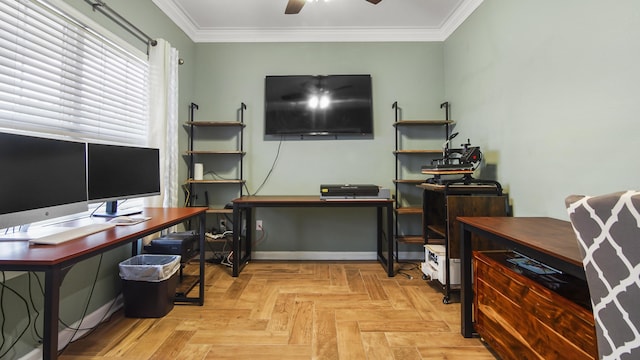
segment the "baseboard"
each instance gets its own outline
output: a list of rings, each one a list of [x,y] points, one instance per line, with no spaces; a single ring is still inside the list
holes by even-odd
[[[257,251],[252,253],[252,259],[257,260],[361,260],[377,260],[376,252],[342,252],[308,251]]]
[[[123,307],[123,298],[121,293],[116,298],[89,314],[82,320],[81,320],[69,326],[73,329],[62,329],[58,334],[59,343],[57,348],[60,350],[67,346],[67,344],[73,340],[79,339],[102,321],[109,318],[114,313]],[[27,354],[20,358],[20,360],[41,360],[43,357],[43,350],[41,345]],[[83,329],[77,331],[73,330],[74,328]],[[116,302],[112,304],[113,300]]]
[[[333,260],[372,261],[377,260],[377,256],[376,252],[336,252],[314,251],[257,251],[252,253],[252,259],[257,260],[283,260],[314,261]],[[408,259],[405,261],[411,261],[415,259],[424,261],[424,252],[399,252],[399,259]]]

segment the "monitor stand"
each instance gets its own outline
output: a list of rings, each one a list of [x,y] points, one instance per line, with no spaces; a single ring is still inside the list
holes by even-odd
[[[106,208],[105,212],[101,213],[94,213],[93,216],[97,217],[101,217],[112,218],[120,216],[128,216],[142,213],[142,210],[134,208],[122,210],[118,210],[117,201],[107,201],[106,204]]]

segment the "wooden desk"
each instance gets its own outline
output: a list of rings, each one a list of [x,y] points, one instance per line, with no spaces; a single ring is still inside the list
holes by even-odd
[[[200,231],[200,282],[198,298],[186,298],[177,300],[196,303],[200,305],[204,304],[204,239],[206,215],[207,208],[197,208],[145,208],[142,215],[151,217],[150,220],[131,226],[120,226],[84,237],[76,239],[57,245],[31,245],[26,241],[3,241],[0,245],[0,270],[7,271],[39,271],[45,274],[44,312],[43,359],[56,359],[58,354],[58,325],[59,317],[60,285],[68,268],[83,260],[100,254],[126,244],[134,243],[141,238],[178,224],[191,218],[199,217]],[[133,245],[132,250],[132,255],[137,255],[137,246]]]
[[[462,239],[460,251],[461,263],[461,334],[467,338],[474,336],[472,308],[473,301],[472,284],[472,256],[473,244],[471,240],[473,234],[481,236],[507,249],[515,251],[535,259],[557,269],[581,279],[586,280],[581,257],[575,235],[570,223],[565,221],[544,217],[458,217],[457,219],[461,224]]]
[[[251,256],[253,209],[260,207],[352,207],[356,208],[375,207],[377,216],[377,258],[387,271],[389,277],[394,277],[393,254],[393,200],[387,199],[339,199],[323,200],[318,196],[244,196],[233,200],[233,262],[232,276],[237,277],[242,268],[250,260]],[[243,240],[241,234],[242,219],[246,224],[246,234]],[[384,231],[383,210],[385,210],[386,220],[386,237]]]

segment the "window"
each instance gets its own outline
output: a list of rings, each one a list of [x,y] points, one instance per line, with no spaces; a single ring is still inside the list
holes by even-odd
[[[58,138],[92,142],[142,146],[147,145],[147,126],[149,115],[149,64],[145,55],[112,36],[106,38],[104,30],[95,31],[100,26],[86,24],[93,23],[59,0],[12,0],[0,2],[0,128]],[[140,206],[143,200],[131,200],[128,205]]]
[[[54,135],[89,141],[103,141],[122,144],[147,145],[147,132],[149,85],[149,67],[146,59],[142,59],[112,42],[66,14],[43,2],[28,0],[13,0],[0,3],[0,95],[0,127]]]

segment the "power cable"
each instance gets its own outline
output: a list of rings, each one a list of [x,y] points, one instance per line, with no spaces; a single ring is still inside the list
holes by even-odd
[[[103,258],[103,254],[99,255],[99,260],[94,279],[84,308],[81,316],[79,324],[82,324],[85,318],[88,311],[89,304],[96,286]],[[70,338],[69,342],[60,350],[58,351],[58,355],[62,354],[73,340],[77,334],[80,329],[80,327],[72,328],[59,319],[62,324],[68,328],[74,330],[73,334]]]
[[[2,282],[0,282],[0,313],[2,316],[2,321],[0,324],[0,329],[2,332],[2,341],[0,345],[0,351],[5,346],[6,342],[5,333],[4,329],[6,320],[4,305],[4,300],[3,302],[5,291],[4,293],[5,288],[15,294],[18,298],[22,300],[24,304],[27,311],[27,316],[28,322],[24,329],[21,332],[5,351],[0,353],[0,359],[4,358],[7,353],[12,350],[17,343],[24,335],[29,328],[29,324],[31,324],[31,317],[30,312],[29,305],[26,299],[15,290],[5,284],[5,272],[1,270],[2,276]]]
[[[39,331],[37,326],[36,325],[38,319],[40,315],[40,313],[37,309],[36,304],[35,306],[34,299],[32,293],[31,277],[32,273],[36,278],[37,279],[39,284],[41,285],[40,281],[38,277],[35,273],[31,272],[28,272],[28,282],[29,296],[31,304],[36,314],[36,315],[33,322],[33,329],[36,336],[40,342],[43,338],[43,336],[39,334]],[[44,290],[43,293],[44,295]]]
[[[284,139],[284,135],[283,135],[280,140],[274,160],[271,167],[264,180],[253,194],[250,195],[254,196],[257,195],[262,188],[264,186],[271,175],[275,167],[277,161],[279,157],[282,144]],[[249,189],[248,189],[245,184],[245,187],[249,195],[250,193]]]

